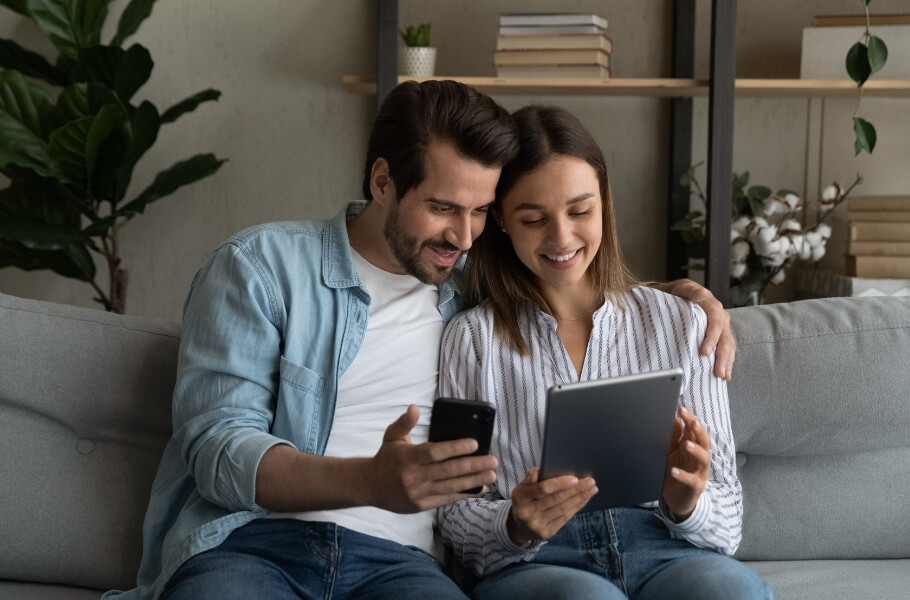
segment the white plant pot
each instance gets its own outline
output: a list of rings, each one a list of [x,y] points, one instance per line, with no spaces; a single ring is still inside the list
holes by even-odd
[[[400,75],[423,77],[433,77],[435,70],[436,52],[436,48],[432,47],[405,47],[398,47],[398,69]]]

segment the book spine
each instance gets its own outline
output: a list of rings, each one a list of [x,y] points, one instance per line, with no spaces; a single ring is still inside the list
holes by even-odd
[[[850,241],[906,241],[910,242],[910,223],[868,222],[858,222],[850,225]]]
[[[848,220],[855,222],[910,222],[910,211],[896,210],[850,210],[848,206],[847,215]]]
[[[896,256],[848,256],[846,260],[848,275],[869,278],[896,278],[903,279],[910,278],[910,257]]]
[[[910,257],[910,241],[851,241],[848,248],[848,255],[867,256],[906,256]]]
[[[910,212],[910,196],[850,196],[847,201],[847,206],[849,210],[858,211],[867,211],[871,210],[886,211],[906,211]]]

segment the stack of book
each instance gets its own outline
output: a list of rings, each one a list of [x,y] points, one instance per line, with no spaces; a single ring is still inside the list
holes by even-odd
[[[910,195],[902,196],[850,196],[847,201],[847,216],[849,223],[849,241],[847,263],[848,275],[859,277],[878,278],[895,278],[910,279]]]
[[[581,13],[506,13],[500,15],[500,24],[494,61],[497,71],[497,77],[572,77],[611,78],[610,59],[612,51],[612,40],[606,34],[607,20],[595,14]]]

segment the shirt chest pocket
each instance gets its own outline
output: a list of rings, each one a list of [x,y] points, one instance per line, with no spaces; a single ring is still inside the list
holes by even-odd
[[[314,453],[325,446],[329,430],[332,410],[325,403],[324,393],[325,383],[324,378],[315,371],[293,362],[282,356],[279,365],[279,387],[273,433],[291,442],[299,449],[305,452]]]

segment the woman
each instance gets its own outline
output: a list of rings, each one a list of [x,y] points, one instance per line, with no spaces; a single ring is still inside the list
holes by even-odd
[[[595,141],[575,117],[557,107],[529,106],[514,113],[521,135],[519,156],[503,169],[489,223],[469,254],[466,270],[469,298],[478,305],[454,319],[446,328],[440,366],[440,395],[483,400],[499,408],[492,453],[500,459],[496,482],[486,494],[439,509],[442,537],[463,564],[483,578],[474,590],[477,598],[769,598],[772,593],[755,573],[731,557],[741,538],[742,492],[736,474],[725,382],[712,376],[712,359],[697,350],[707,321],[698,306],[639,284],[623,264],[619,250],[605,160]],[[668,458],[662,496],[647,506],[576,514],[605,482],[569,476],[540,480],[537,467],[541,454],[544,395],[553,384],[668,368],[682,367],[684,374],[676,436]]]

